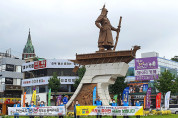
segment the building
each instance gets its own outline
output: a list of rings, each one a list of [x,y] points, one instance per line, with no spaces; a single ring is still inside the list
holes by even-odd
[[[47,100],[47,95],[49,91],[48,88],[48,81],[52,76],[54,71],[55,72],[56,72],[60,80],[61,86],[61,88],[57,94],[58,95],[72,95],[74,91],[74,90],[73,86],[74,82],[78,77],[76,73],[72,72],[75,65],[74,63],[68,60],[60,59],[47,59],[45,60],[37,61],[24,63],[22,66],[22,72],[24,72],[24,80],[22,80],[22,86],[27,97],[26,102],[30,103],[33,91],[34,90],[38,91],[37,92],[37,98],[39,98],[38,101],[44,101],[46,104]],[[54,96],[54,94],[52,91],[52,96]],[[22,96],[21,96],[22,98],[24,97]]]
[[[177,62],[167,59],[160,57],[159,58],[159,54],[155,52],[150,52],[148,53],[143,53],[141,54],[141,58],[138,58],[134,60],[129,63],[129,68],[127,74],[127,76],[125,80],[130,88],[129,93],[131,102],[133,105],[135,100],[139,100],[140,102],[144,103],[144,96],[146,95],[147,89],[151,87],[152,89],[151,100],[152,106],[150,107],[155,108],[156,106],[156,95],[159,91],[155,88],[154,84],[154,80],[160,79],[159,78],[159,76],[157,76],[166,70],[168,70],[177,77],[178,75],[178,62]],[[152,64],[154,65],[154,68],[149,69],[151,68],[140,69],[136,68],[139,66],[137,64],[138,60],[152,60]],[[172,96],[170,103],[177,103],[177,96]],[[145,64],[150,61],[144,61],[144,65]],[[162,101],[163,103],[163,99],[162,97]],[[142,63],[139,64],[143,64],[143,61]]]
[[[23,50],[22,58],[23,60],[27,58],[33,57],[37,56],[35,54],[34,46],[32,44],[31,36],[30,31],[29,29],[29,33],[28,37],[27,42]]]
[[[16,103],[16,101],[21,100],[21,96],[22,92],[21,87],[21,81],[23,78],[23,73],[21,73],[21,66],[24,62],[24,61],[18,58],[12,57],[11,54],[5,53],[0,53],[0,114],[3,115],[7,114],[7,107],[14,106],[12,105]]]

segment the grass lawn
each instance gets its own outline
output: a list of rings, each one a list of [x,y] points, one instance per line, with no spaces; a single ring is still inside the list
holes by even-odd
[[[171,115],[153,115],[145,116],[141,116],[141,118],[178,118],[178,115],[174,114],[169,114]],[[83,116],[83,118],[87,118],[85,117],[90,118],[96,118],[96,116]],[[48,117],[46,116],[42,117],[45,118],[59,118],[56,116],[57,117],[53,116],[54,117],[50,116]],[[101,118],[112,118],[112,116],[104,116]],[[5,116],[5,118],[15,118],[12,116]],[[30,118],[26,116],[25,116],[21,116],[18,118]],[[70,117],[64,116],[64,118],[73,118],[75,117]],[[131,116],[128,118],[137,118],[135,116]],[[123,118],[123,116],[119,116],[116,118]],[[34,118],[38,118],[40,117],[36,117]]]

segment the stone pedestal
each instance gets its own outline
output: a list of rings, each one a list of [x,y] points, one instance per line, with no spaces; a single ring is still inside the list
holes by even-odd
[[[118,62],[116,63],[109,63],[97,64],[85,65],[86,69],[86,70],[85,74],[80,83],[78,87],[68,103],[67,102],[67,107],[68,111],[73,110],[72,102],[76,100],[78,100],[80,105],[93,105],[93,89],[96,85],[97,88],[97,92],[96,95],[99,96],[100,96],[101,102],[102,100],[104,106],[105,106],[109,105],[110,97],[108,89],[108,85],[113,84],[114,84],[117,77],[123,77],[126,75],[129,65],[124,62]]]

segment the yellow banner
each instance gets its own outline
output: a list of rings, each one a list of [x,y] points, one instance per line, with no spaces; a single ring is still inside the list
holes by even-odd
[[[126,116],[126,115],[128,116],[143,115],[143,107],[141,106],[76,106],[76,114],[80,116],[96,115],[106,115],[113,116],[111,115],[122,116]]]
[[[34,90],[32,96],[32,100],[34,103],[35,106],[36,104],[36,90]]]

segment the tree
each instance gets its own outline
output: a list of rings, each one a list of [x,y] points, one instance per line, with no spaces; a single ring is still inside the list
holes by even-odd
[[[49,81],[48,79],[49,84],[48,82],[48,88],[51,88],[51,91],[55,93],[54,102],[55,100],[55,107],[56,105],[56,95],[60,88],[60,79],[57,78],[57,76],[56,72],[53,72],[53,74],[52,79],[51,77]]]
[[[178,62],[178,56],[174,56],[175,57],[170,59],[177,62]]]
[[[127,86],[127,84],[123,81],[125,81],[125,77],[118,77],[115,82],[114,84],[109,86],[109,92],[112,94],[117,94],[118,96],[119,101],[120,99],[123,91]]]
[[[175,75],[173,75],[169,72],[171,71],[165,70],[166,71],[162,72],[160,76],[159,77],[159,78],[155,84],[156,88],[161,92],[162,92],[163,96],[164,97],[166,93],[166,92],[171,91],[171,93],[174,93],[172,94],[176,93],[177,90],[176,87],[177,89],[176,84],[177,86],[176,82],[178,81],[175,77]]]
[[[86,69],[83,65],[82,67],[78,69],[78,72],[77,70],[78,76],[79,78],[75,80],[75,81],[74,85],[73,85],[76,90],[81,81],[86,71]]]

